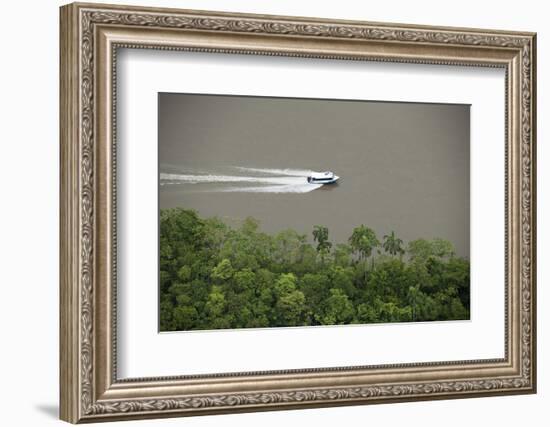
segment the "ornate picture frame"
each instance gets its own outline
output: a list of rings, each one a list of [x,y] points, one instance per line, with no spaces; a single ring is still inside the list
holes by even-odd
[[[60,299],[60,418],[71,423],[269,410],[472,397],[536,392],[536,115],[536,35],[532,33],[344,21],[76,3],[61,7],[60,136],[61,140]],[[327,59],[496,67],[506,70],[505,103],[506,107],[505,222],[505,357],[500,359],[294,370],[196,376],[117,379],[116,290],[116,114],[116,64],[118,48],[172,50]]]

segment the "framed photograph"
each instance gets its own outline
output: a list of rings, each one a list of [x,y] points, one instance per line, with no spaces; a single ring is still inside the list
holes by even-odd
[[[529,393],[536,392],[536,312],[535,33],[435,27],[75,3],[61,8],[61,275],[60,352],[61,418],[72,423],[221,413]]]

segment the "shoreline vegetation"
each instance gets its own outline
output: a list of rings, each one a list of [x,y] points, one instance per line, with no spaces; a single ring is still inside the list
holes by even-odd
[[[260,232],[258,220],[248,217],[239,228],[230,227],[216,217],[203,219],[193,210],[175,208],[160,210],[160,331],[174,331],[382,323],[428,321],[465,320],[470,318],[470,265],[467,259],[455,256],[453,245],[444,239],[418,239],[405,243],[392,232],[381,237],[363,224],[352,229],[347,244],[332,244],[327,226],[315,225],[312,230],[313,244],[308,242],[307,235],[288,229],[273,235]]]

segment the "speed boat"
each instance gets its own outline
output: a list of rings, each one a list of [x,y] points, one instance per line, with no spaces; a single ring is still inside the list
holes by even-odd
[[[339,178],[339,177],[334,174],[334,173],[330,171],[325,171],[327,172],[314,172],[310,174],[307,178],[307,182],[311,184],[331,184],[336,182]]]

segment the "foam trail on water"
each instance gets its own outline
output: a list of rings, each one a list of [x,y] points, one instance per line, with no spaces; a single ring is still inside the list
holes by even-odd
[[[219,175],[200,175],[178,174],[169,174],[161,173],[160,177],[162,182],[169,183],[185,183],[189,184],[210,183],[261,183],[268,184],[291,185],[298,182],[302,183],[306,181],[301,177],[289,177],[285,176],[279,177],[272,176],[268,177],[239,176]]]
[[[250,172],[261,173],[271,175],[276,175],[293,176],[298,177],[298,176],[307,178],[313,171],[312,170],[292,169],[282,169],[260,168],[236,167],[236,169],[246,172]]]
[[[233,167],[241,173],[239,174],[213,174],[204,172],[198,173],[195,171],[182,171],[182,173],[167,173],[161,172],[160,177],[160,185],[177,185],[181,186],[197,184],[201,184],[195,190],[207,192],[236,192],[259,193],[307,193],[323,186],[319,184],[309,184],[306,179],[312,172],[311,170],[299,169],[250,168],[244,167]]]
[[[220,190],[220,192],[237,192],[260,193],[306,193],[322,187],[322,184],[313,184],[305,183],[307,184],[289,185],[266,186],[258,187],[232,187]]]

